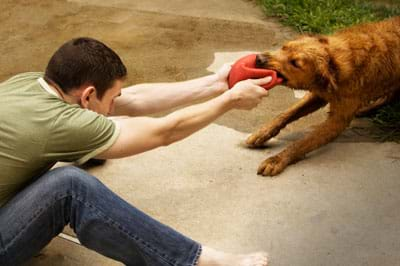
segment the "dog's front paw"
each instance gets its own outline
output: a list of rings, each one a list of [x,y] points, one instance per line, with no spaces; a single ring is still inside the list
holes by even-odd
[[[273,135],[269,132],[264,130],[259,130],[251,135],[247,138],[246,143],[249,147],[260,147],[264,146],[265,142],[269,140]]]
[[[277,175],[283,171],[286,167],[288,164],[288,160],[284,159],[284,157],[277,155],[269,158],[263,161],[259,166],[257,174],[265,176],[273,176]]]

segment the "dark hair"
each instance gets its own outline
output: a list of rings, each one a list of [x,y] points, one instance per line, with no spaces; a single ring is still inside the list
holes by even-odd
[[[85,84],[92,85],[96,88],[98,98],[101,99],[107,89],[111,88],[116,80],[126,78],[127,71],[119,56],[111,49],[101,42],[91,38],[83,37],[70,40],[61,46],[54,54],[51,58],[47,66],[45,74],[45,79],[55,83],[66,93]]]

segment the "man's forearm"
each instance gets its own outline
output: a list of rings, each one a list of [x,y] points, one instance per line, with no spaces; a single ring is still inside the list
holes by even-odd
[[[271,77],[265,77],[265,78],[254,80],[248,80],[242,81],[235,85],[232,89],[213,99],[206,102],[181,109],[168,115],[162,119],[166,126],[163,132],[167,132],[165,143],[168,144],[178,141],[186,137],[204,127],[229,110],[233,108],[250,110],[259,104],[262,98],[268,95],[268,91],[260,86],[271,81]]]
[[[221,94],[225,89],[222,83],[218,82],[218,76],[215,74],[192,80],[180,82],[166,83],[140,84],[125,88],[122,91],[122,96],[116,99],[115,106],[115,111],[113,115],[119,115],[138,116],[152,114],[172,109],[173,108],[209,98]]]
[[[174,112],[165,117],[158,118],[142,117],[133,117],[125,119],[121,119],[118,123],[120,127],[120,135],[112,147],[95,157],[103,159],[119,158],[133,155],[162,146],[168,145],[189,136],[196,131],[204,127],[221,115],[233,107],[233,98],[226,93],[222,95],[204,103],[199,104],[184,108]]]
[[[233,108],[234,102],[232,96],[228,93],[224,93],[224,94],[204,103],[197,104],[174,112],[161,119],[163,119],[166,127],[163,132],[165,132],[165,144],[167,145],[183,139],[206,126],[223,114]]]

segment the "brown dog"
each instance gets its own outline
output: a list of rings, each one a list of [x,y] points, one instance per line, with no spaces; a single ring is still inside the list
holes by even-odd
[[[394,97],[395,93],[400,90],[400,16],[380,22],[359,25],[343,30],[329,36],[303,36],[287,43],[279,50],[275,52],[268,52],[258,55],[257,62],[258,67],[276,70],[284,80],[284,85],[297,89],[308,90],[307,94],[302,100],[274,119],[271,123],[264,126],[247,139],[247,145],[255,147],[262,146],[265,142],[279,133],[287,124],[315,111],[329,103],[330,111],[327,119],[313,131],[302,139],[293,143],[277,155],[267,159],[259,166],[258,173],[267,176],[274,176],[283,171],[286,166],[303,158],[306,154],[335,139],[350,123],[356,114],[377,106]]]

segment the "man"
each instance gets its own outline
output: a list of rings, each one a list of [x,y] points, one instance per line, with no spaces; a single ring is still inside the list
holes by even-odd
[[[248,266],[267,265],[267,257],[262,253],[243,255],[226,254],[201,245],[151,218],[118,197],[94,177],[75,167],[69,166],[49,170],[57,161],[75,161],[82,163],[92,158],[105,159],[129,156],[178,141],[207,125],[230,109],[250,109],[256,106],[267,93],[260,85],[268,83],[270,78],[240,82],[231,90],[227,90],[227,76],[230,68],[224,67],[216,74],[193,80],[175,83],[137,85],[121,90],[126,74],[126,68],[116,53],[99,41],[88,38],[78,38],[70,41],[61,46],[50,59],[45,73],[25,73],[15,76],[0,84],[0,212],[0,265],[18,265],[36,254],[69,224],[83,245],[127,265],[239,265]],[[215,98],[203,103],[187,107],[160,118],[141,117],[137,116],[161,111],[211,97]],[[107,119],[106,115],[123,115],[131,117],[117,122]]]

